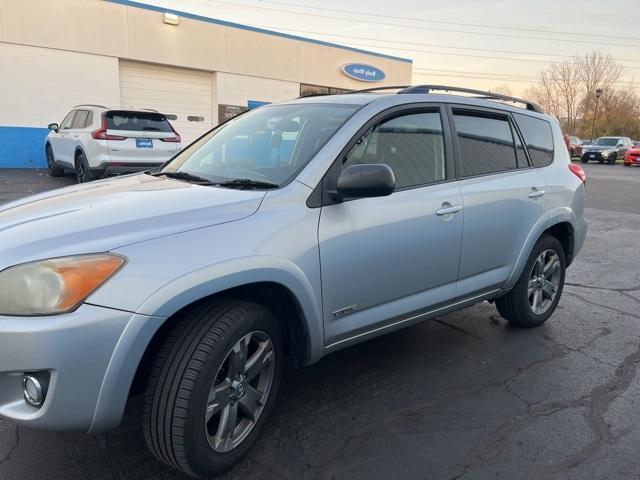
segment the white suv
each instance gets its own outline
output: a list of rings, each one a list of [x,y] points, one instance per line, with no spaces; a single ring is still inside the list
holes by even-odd
[[[133,110],[111,109],[98,105],[78,105],[66,116],[60,125],[53,123],[49,125],[50,132],[46,138],[45,149],[50,176],[61,176],[67,171],[74,171],[80,183],[90,181],[97,178],[141,171],[161,165],[174,156],[181,148],[181,139],[164,115],[152,110]]]

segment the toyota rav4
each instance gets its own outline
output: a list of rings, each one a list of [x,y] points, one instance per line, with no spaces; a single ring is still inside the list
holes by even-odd
[[[500,314],[515,326],[537,327],[549,319],[561,298],[566,270],[582,247],[587,228],[584,216],[585,177],[580,165],[571,164],[558,123],[524,100],[483,92],[439,86],[415,86],[401,89],[304,98],[252,110],[214,128],[157,170],[82,184],[33,196],[0,206],[0,416],[36,428],[101,432],[118,426],[130,394],[144,394],[144,434],[150,450],[162,461],[193,476],[217,475],[237,462],[253,445],[274,406],[285,360],[302,367],[349,345],[484,301],[494,302]]]

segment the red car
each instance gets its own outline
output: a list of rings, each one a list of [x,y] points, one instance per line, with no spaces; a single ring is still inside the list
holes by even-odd
[[[640,165],[640,145],[638,142],[634,142],[634,143],[626,152],[624,156],[624,165],[629,166],[634,164],[636,165]]]

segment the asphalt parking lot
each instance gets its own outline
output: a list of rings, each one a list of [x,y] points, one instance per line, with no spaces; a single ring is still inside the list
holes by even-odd
[[[565,290],[556,314],[543,327],[532,330],[513,328],[498,316],[493,306],[486,303],[341,351],[304,370],[288,370],[276,411],[258,444],[246,459],[223,478],[228,479],[542,479],[640,479],[640,248],[640,168],[592,164],[586,166],[590,231],[583,251],[569,270]],[[159,463],[147,452],[137,418],[141,402],[133,399],[121,428],[105,436],[34,431],[0,420],[0,479],[177,479],[182,477]],[[70,178],[53,179],[41,172],[0,170],[0,202],[73,182]]]

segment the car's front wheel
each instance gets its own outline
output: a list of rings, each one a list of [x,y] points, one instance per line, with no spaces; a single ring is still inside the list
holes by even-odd
[[[144,431],[147,444],[156,457],[167,464],[193,476],[208,477],[220,474],[238,462],[247,452],[258,437],[265,421],[274,405],[280,381],[283,358],[283,349],[279,324],[268,309],[252,302],[224,300],[187,309],[178,319],[157,357],[149,379],[145,396]]]
[[[46,149],[46,159],[50,177],[59,177],[64,175],[64,170],[56,165],[53,150],[51,146],[47,144]]]
[[[509,293],[497,299],[495,303],[500,315],[513,324],[525,327],[534,327],[543,324],[553,313],[561,296],[565,279],[566,261],[563,248],[557,238],[549,235],[543,235],[533,248],[523,272],[513,288]]]

